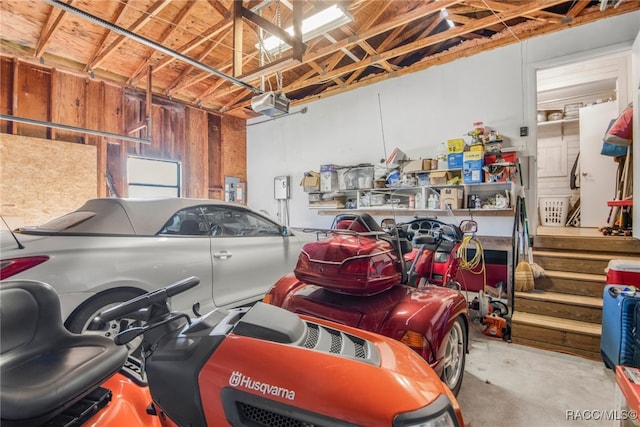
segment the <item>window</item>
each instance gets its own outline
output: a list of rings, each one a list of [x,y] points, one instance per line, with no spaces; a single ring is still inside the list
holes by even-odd
[[[209,235],[210,230],[207,221],[202,214],[202,208],[198,207],[191,207],[177,212],[162,228],[159,234],[190,236],[199,235]]]
[[[134,198],[180,197],[181,190],[180,185],[181,179],[180,164],[177,162],[134,157],[129,157],[127,164],[128,188],[128,197]]]
[[[177,212],[163,227],[159,234],[180,235],[209,235],[215,237],[241,237],[282,235],[282,229],[277,223],[246,210],[214,205],[207,205],[188,208]]]

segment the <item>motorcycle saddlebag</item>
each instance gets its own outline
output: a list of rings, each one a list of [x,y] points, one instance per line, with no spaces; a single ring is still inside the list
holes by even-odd
[[[354,295],[373,295],[388,289],[401,281],[401,266],[394,249],[388,241],[374,237],[355,235],[334,234],[330,237],[320,241],[304,244],[294,272],[296,277],[303,282],[320,286],[335,292]]]

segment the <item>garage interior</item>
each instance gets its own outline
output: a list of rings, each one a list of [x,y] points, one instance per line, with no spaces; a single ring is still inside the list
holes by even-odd
[[[609,261],[640,262],[638,230],[605,237],[600,229],[628,211],[627,221],[639,223],[634,210],[615,210],[606,201],[620,198],[611,184],[603,191],[589,190],[590,175],[584,160],[578,188],[570,182],[580,147],[581,121],[567,115],[566,105],[587,107],[613,103],[614,119],[630,104],[640,104],[640,2],[605,0],[435,0],[431,1],[203,0],[24,1],[4,0],[0,8],[0,210],[6,230],[45,222],[76,209],[92,198],[174,196],[239,202],[291,228],[329,228],[337,215],[354,210],[370,213],[378,222],[392,216],[398,223],[434,213],[427,204],[397,196],[400,206],[365,206],[357,184],[345,192],[337,181],[328,191],[319,191],[323,165],[352,169],[387,167],[397,152],[423,165],[441,156],[448,140],[473,144],[473,131],[481,127],[498,133],[503,155],[514,152],[517,173],[506,182],[507,206],[471,209],[466,194],[449,213],[437,213],[442,221],[476,220],[483,248],[507,258],[504,279],[510,311],[510,339],[488,337],[480,323],[471,328],[465,378],[457,398],[467,426],[606,425],[585,417],[601,411],[627,409],[613,370],[604,367],[601,352],[603,298]],[[545,274],[535,278],[535,290],[526,292],[515,289],[515,268],[528,249]],[[550,200],[563,201],[563,223],[549,224],[538,204]],[[303,19],[334,9],[341,13],[331,22],[305,33]],[[147,167],[176,179],[159,185],[144,173]],[[627,171],[640,171],[637,153]],[[280,198],[276,187],[284,182],[288,191]],[[560,111],[566,115],[555,121],[546,114]],[[318,177],[312,190],[305,179]],[[275,35],[286,42],[271,46]],[[638,425],[617,418],[618,425]],[[615,181],[616,162],[608,179]],[[480,194],[488,187],[470,187]],[[477,288],[465,294],[472,301]],[[531,239],[532,249],[520,246]],[[593,211],[598,223],[588,222]]]

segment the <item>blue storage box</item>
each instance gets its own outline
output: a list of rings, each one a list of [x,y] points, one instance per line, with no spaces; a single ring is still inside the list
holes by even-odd
[[[484,151],[469,151],[463,153],[463,181],[465,184],[474,183],[482,183],[484,178],[484,173],[483,169],[484,163]]]
[[[449,170],[450,169],[461,169],[463,166],[463,154],[464,153],[461,152],[457,153],[451,153],[447,155],[447,160]]]
[[[606,285],[604,290],[603,299],[601,340],[601,355],[606,366],[613,369],[617,365],[635,366],[635,354],[636,329],[635,308],[640,299],[640,293],[636,293],[634,289],[624,285]]]

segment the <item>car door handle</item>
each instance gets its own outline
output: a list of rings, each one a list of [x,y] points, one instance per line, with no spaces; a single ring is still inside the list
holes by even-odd
[[[232,255],[230,252],[223,250],[219,252],[216,252],[213,254],[214,258],[220,259],[224,260],[232,257]]]

